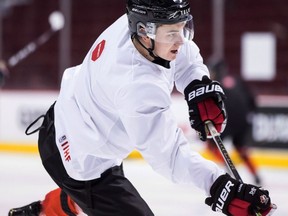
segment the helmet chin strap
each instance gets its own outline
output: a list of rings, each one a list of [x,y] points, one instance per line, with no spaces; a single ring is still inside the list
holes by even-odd
[[[147,48],[139,39],[139,37],[136,33],[134,34],[133,34],[131,38],[136,40],[149,54],[153,59],[152,62],[156,64],[160,65],[168,69],[170,69],[170,61],[164,59],[154,54],[155,42],[152,38],[151,40],[152,46],[151,48]]]

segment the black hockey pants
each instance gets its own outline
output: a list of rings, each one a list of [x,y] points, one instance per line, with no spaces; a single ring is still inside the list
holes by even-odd
[[[76,202],[87,215],[92,216],[152,216],[154,215],[148,206],[128,179],[124,175],[122,165],[113,167],[104,172],[99,179],[84,181],[79,181],[71,178],[67,173],[62,162],[61,157],[55,142],[54,113],[54,103],[45,115],[44,120],[39,132],[38,146],[42,162],[46,170],[58,186]]]

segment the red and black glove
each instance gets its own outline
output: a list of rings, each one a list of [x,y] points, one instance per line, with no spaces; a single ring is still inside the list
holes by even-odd
[[[203,76],[201,81],[197,80],[192,81],[184,90],[185,100],[187,101],[189,109],[189,118],[191,127],[197,131],[200,139],[204,142],[207,138],[211,138],[211,136],[207,130],[205,125],[206,121],[211,121],[214,125],[217,131],[220,133],[224,130],[226,125],[227,117],[225,106],[223,100],[226,98],[222,88],[219,82],[210,80],[207,76]]]
[[[229,216],[251,216],[255,215],[255,212],[260,212],[262,216],[266,215],[270,212],[271,208],[271,202],[268,191],[253,185],[241,183],[231,177],[227,174],[221,176],[215,181],[210,190],[211,197],[206,198],[205,203],[211,207],[213,211],[221,212]]]

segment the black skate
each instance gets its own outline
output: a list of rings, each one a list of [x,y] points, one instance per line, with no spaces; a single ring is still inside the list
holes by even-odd
[[[40,201],[36,201],[36,202],[31,203],[25,206],[17,208],[14,208],[9,211],[8,216],[39,216],[39,215],[41,211],[41,205]]]

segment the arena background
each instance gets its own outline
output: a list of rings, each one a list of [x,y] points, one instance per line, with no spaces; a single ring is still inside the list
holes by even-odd
[[[125,12],[125,1],[106,0],[105,2],[89,0],[53,0],[47,1],[25,0],[18,0],[12,1],[0,0],[0,59],[7,61],[20,50],[32,41],[36,39],[50,28],[49,15],[56,10],[62,12],[65,18],[64,28],[57,32],[42,45],[16,65],[9,68],[10,73],[0,91],[0,142],[2,150],[18,149],[14,146],[22,146],[22,142],[27,139],[22,132],[28,123],[51,103],[51,98],[56,99],[62,74],[65,68],[75,65],[80,64],[93,42],[103,30]],[[249,62],[260,62],[256,67],[264,69],[259,74],[269,73],[265,78],[246,78],[246,83],[250,88],[255,96],[258,108],[252,120],[254,125],[249,144],[254,147],[264,149],[268,148],[287,149],[288,145],[288,129],[287,125],[288,115],[288,78],[287,74],[288,66],[288,13],[287,15],[288,2],[284,0],[276,0],[272,2],[268,0],[257,0],[253,1],[243,0],[193,0],[190,5],[194,17],[195,31],[195,41],[199,46],[205,63],[224,58],[228,65],[229,73],[239,76],[246,76],[243,68],[249,70]],[[253,35],[261,34],[272,37],[272,47],[266,46],[264,40],[262,48],[263,53],[267,53],[266,60],[261,62],[261,53],[252,53],[253,58],[247,62],[242,54],[247,52],[242,39],[248,34]],[[186,115],[185,110],[177,113],[180,119]],[[34,149],[27,146],[20,151]],[[175,90],[174,96],[181,97]],[[267,56],[271,58],[267,64]],[[39,104],[39,108],[33,104]]]
[[[50,28],[48,17],[53,11],[60,11],[65,16],[65,24],[63,29],[54,33],[50,39],[13,67],[8,67],[9,73],[0,89],[0,153],[4,159],[3,164],[9,163],[9,159],[23,161],[23,157],[33,158],[38,157],[37,148],[37,135],[26,136],[24,132],[28,124],[40,114],[42,114],[57,97],[62,74],[65,68],[80,64],[92,44],[100,33],[109,25],[125,12],[125,0],[107,0],[103,1],[89,0],[51,0],[47,1],[33,0],[0,0],[0,59],[6,63],[11,57],[28,44],[36,39]],[[229,73],[243,77],[255,96],[258,108],[253,118],[249,144],[251,148],[251,156],[258,166],[279,169],[287,173],[288,163],[288,63],[288,1],[284,0],[190,0],[195,27],[195,36],[194,40],[200,48],[205,63],[224,59],[228,63]],[[206,151],[201,142],[197,140],[194,131],[189,127],[187,109],[181,95],[175,91],[173,95],[173,108],[180,126],[191,141],[193,148],[200,151],[205,157],[213,159],[213,155]],[[257,53],[250,50],[244,43],[259,42],[262,37],[263,43]],[[227,148],[230,152],[235,163],[240,166],[241,162],[227,139]],[[138,152],[133,152],[129,158],[141,158]],[[249,75],[250,70],[256,72],[255,77]],[[3,165],[1,169],[13,171]]]

